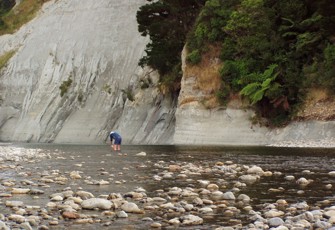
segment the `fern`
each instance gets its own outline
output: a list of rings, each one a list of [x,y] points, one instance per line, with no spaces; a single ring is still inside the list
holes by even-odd
[[[243,88],[240,92],[241,95],[248,96],[253,94],[259,89],[261,85],[258,83],[251,83],[249,84]]]
[[[279,74],[279,71],[275,72],[275,69],[279,66],[276,64],[272,64],[261,74],[259,74],[259,82],[254,82],[247,85],[243,88],[240,92],[241,95],[246,96],[251,100],[252,105],[262,100],[265,94],[266,95],[274,95],[278,92],[279,92],[280,87],[281,87],[279,83],[273,82]],[[269,94],[266,93],[269,91]]]
[[[262,100],[262,99],[264,95],[264,91],[266,90],[262,89],[257,91],[252,95],[251,100],[252,98],[252,105],[256,103],[261,100]]]

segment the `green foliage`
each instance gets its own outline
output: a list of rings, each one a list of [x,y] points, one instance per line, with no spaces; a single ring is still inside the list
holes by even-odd
[[[176,66],[180,66],[181,60],[181,52],[185,43],[187,33],[191,29],[199,10],[204,4],[205,0],[192,0],[186,1],[166,0],[154,1],[148,0],[148,4],[141,6],[137,13],[138,29],[142,36],[150,36],[150,41],[145,50],[146,56],[142,57],[139,62],[139,66],[143,66],[147,65],[157,70],[163,78],[167,75],[171,74],[172,69]]]
[[[0,35],[2,30],[3,32],[7,27],[6,22],[4,20],[5,15],[8,13],[15,4],[16,1],[14,0],[4,0],[0,1]]]
[[[229,99],[229,97],[231,90],[229,86],[227,85],[222,85],[220,89],[221,90],[216,91],[215,94],[216,97],[221,104],[226,105]]]
[[[335,62],[335,45],[333,44],[327,44],[326,48],[324,50],[324,55],[325,63],[326,67],[330,68],[334,68]]]
[[[78,93],[78,94],[77,98],[80,103],[82,103],[84,99],[84,96],[82,91],[80,90]]]
[[[196,25],[190,33],[187,40],[187,44],[188,48],[191,52],[194,50],[199,50],[201,54],[204,50],[202,49],[206,47],[205,44],[209,42],[219,42],[224,38],[224,34],[222,33],[222,29],[225,25],[226,21],[230,14],[230,12],[233,10],[229,7],[235,4],[235,2],[239,2],[239,0],[227,0],[223,1],[219,0],[207,0],[205,5],[202,9],[196,21]]]
[[[72,82],[71,75],[67,80],[62,82],[61,86],[58,88],[61,90],[60,95],[62,97],[67,93],[73,81]]]
[[[4,15],[8,12],[15,6],[16,2],[15,0],[2,0],[0,3],[0,16]]]
[[[152,78],[151,80],[150,76],[148,76],[145,78],[140,80],[140,85],[141,89],[145,89],[150,87],[152,84]]]
[[[111,94],[112,90],[110,85],[106,84],[102,87],[102,90],[108,93],[109,94]]]
[[[188,53],[187,59],[186,57],[187,62],[194,65],[200,63],[201,59],[201,55],[199,51],[200,50],[193,50],[189,55]]]
[[[327,45],[324,50],[324,62],[321,64],[323,65],[321,69],[324,69],[324,73],[321,77],[320,81],[321,85],[328,89],[335,94],[335,45],[333,44],[327,44]]]
[[[257,78],[258,80],[259,81],[250,83],[243,88],[240,92],[240,94],[246,96],[250,99],[252,104],[254,104],[262,100],[264,96],[268,97],[270,99],[275,99],[280,96],[281,86],[279,83],[273,81],[278,77],[279,73],[280,72],[275,72],[275,69],[279,66],[275,64],[273,64],[268,67],[263,73],[259,74]]]
[[[14,6],[16,1],[14,0],[1,0],[0,5],[0,34],[12,33],[18,29],[23,25],[29,21],[33,19],[38,11],[47,0],[22,0],[19,5],[14,9],[16,10],[11,10],[13,6]]]
[[[239,60],[226,60],[220,70],[220,74],[224,83],[229,84],[234,91],[238,91],[241,87],[241,81],[247,81],[248,84],[251,80],[246,80],[254,76],[250,73],[251,69],[253,69],[254,61],[251,59],[243,59]]]
[[[126,94],[128,100],[133,101],[135,100],[133,92],[131,88],[129,87],[126,89],[122,89],[121,91]]]
[[[220,57],[223,63],[220,73],[224,85],[233,91],[239,92],[250,100],[258,108],[261,115],[269,118],[274,121],[287,119],[294,106],[299,104],[307,87],[316,86],[335,88],[335,51],[333,39],[335,32],[335,19],[334,14],[335,6],[331,0],[319,1],[306,0],[302,1],[283,0],[279,1],[269,0],[245,0],[217,1],[213,0],[206,3],[198,17],[195,28],[188,39],[188,44],[191,50],[201,50],[208,43],[221,42],[222,48]],[[225,97],[229,95],[226,93],[221,93]],[[212,33],[215,28],[219,29]]]
[[[272,0],[207,0],[201,9],[194,25],[188,23],[187,36],[179,37],[172,36],[168,38],[184,42],[184,38],[187,38],[187,46],[189,53],[186,60],[192,64],[196,64],[202,59],[201,55],[206,51],[209,43],[221,44],[221,52],[220,57],[223,64],[219,71],[222,81],[222,87],[216,94],[221,101],[226,102],[230,94],[239,92],[253,103],[259,114],[268,118],[275,124],[281,124],[293,114],[295,109],[301,102],[308,87],[327,87],[335,93],[335,45],[334,41],[335,29],[335,5],[333,0],[314,1],[310,0],[302,1],[282,0],[278,1]],[[154,53],[159,57],[163,51],[167,56],[171,47],[162,42],[165,37],[155,36],[159,39],[149,44],[149,51],[153,53],[156,44],[159,44],[160,52]],[[157,1],[157,8],[165,4],[173,7],[168,9],[182,8],[172,1]],[[161,11],[151,17],[155,22],[164,21],[160,17],[166,10]],[[163,22],[161,27],[156,25],[155,29],[161,32],[168,29]],[[174,81],[172,76],[167,74],[166,82]],[[161,66],[164,71],[170,71],[174,68]],[[150,57],[144,57],[143,64],[149,62]],[[169,18],[172,11],[168,11],[164,18]],[[148,32],[151,39],[156,37]],[[177,31],[178,25],[173,29]],[[164,59],[158,57],[160,62]],[[180,63],[180,59],[174,63]],[[165,51],[163,47],[168,47]]]

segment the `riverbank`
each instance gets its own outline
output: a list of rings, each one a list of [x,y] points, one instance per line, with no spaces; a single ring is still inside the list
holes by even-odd
[[[224,155],[211,149],[184,151],[170,148],[164,150],[146,149],[147,153],[140,152],[138,147],[121,153],[110,152],[108,148],[71,146],[64,147],[56,146],[49,148],[30,148],[10,146],[0,146],[1,167],[0,222],[0,228],[7,229],[21,228],[26,229],[139,229],[159,228],[168,229],[188,229],[192,228],[225,230],[242,229],[274,229],[278,230],[293,229],[334,229],[335,215],[333,188],[335,172],[331,170],[334,159],[321,157],[317,158],[284,158],[280,155],[261,156],[245,155],[237,155],[231,148]],[[321,169],[316,163],[324,164],[330,163]]]
[[[324,139],[321,139],[317,141],[289,141],[279,142],[268,145],[268,146],[277,147],[290,147],[309,148],[335,148],[335,138],[328,138]]]

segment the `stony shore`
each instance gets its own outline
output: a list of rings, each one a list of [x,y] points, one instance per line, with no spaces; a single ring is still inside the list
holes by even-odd
[[[288,147],[315,148],[335,148],[335,138],[330,138],[326,139],[322,139],[318,141],[286,141],[274,143],[269,145],[269,146],[278,147]]]
[[[298,230],[303,229],[324,229],[335,230],[335,207],[332,200],[323,200],[317,205],[310,205],[305,201],[290,203],[284,199],[279,199],[272,203],[263,203],[255,208],[252,203],[253,198],[241,191],[246,187],[257,183],[264,178],[282,176],[281,172],[266,171],[256,165],[244,165],[229,161],[222,162],[218,161],[210,165],[202,165],[183,162],[165,161],[153,162],[147,161],[145,151],[135,155],[144,162],[141,167],[154,167],[157,173],[150,179],[162,185],[162,189],[154,191],[147,191],[140,187],[122,194],[111,191],[107,194],[93,193],[88,191],[83,187],[72,187],[73,181],[82,181],[83,184],[101,186],[112,183],[117,184],[128,183],[118,179],[104,168],[95,169],[98,175],[106,175],[106,179],[96,180],[77,169],[66,173],[56,169],[45,169],[33,175],[22,167],[23,162],[33,164],[39,161],[56,159],[64,157],[56,152],[46,152],[40,149],[19,148],[8,146],[0,146],[0,173],[13,172],[12,176],[5,178],[1,178],[0,206],[1,210],[7,210],[0,215],[0,229],[64,229],[69,226],[80,226],[75,229],[91,229],[97,226],[111,229],[116,221],[120,219],[128,220],[128,227],[136,218],[145,229],[182,229],[192,226],[198,229],[210,229],[223,230],[246,229],[254,230],[259,229],[285,230],[290,229]],[[292,175],[285,175],[285,179],[301,186],[299,192],[303,192],[305,186],[314,182],[303,177],[297,179]],[[193,186],[163,188],[164,180],[178,179]],[[22,201],[23,196],[28,196],[38,201],[42,197],[47,197],[48,201],[42,202],[38,205],[31,205]],[[225,219],[225,224],[204,225],[207,220],[219,217]],[[196,179],[206,174],[217,174],[222,178],[215,181],[203,179]],[[59,190],[48,195],[45,188],[55,187]],[[332,190],[332,183],[325,185],[324,189]],[[283,188],[273,188],[267,192],[277,192]],[[327,176],[334,177],[335,171],[330,171]],[[118,154],[122,157],[127,157],[127,154]]]

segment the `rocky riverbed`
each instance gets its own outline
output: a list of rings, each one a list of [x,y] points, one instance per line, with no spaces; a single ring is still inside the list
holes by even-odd
[[[326,139],[321,139],[318,141],[313,140],[313,141],[291,141],[277,142],[270,145],[268,146],[279,147],[294,147],[313,148],[335,148],[335,138],[324,138]]]
[[[335,198],[333,194],[335,173],[332,169],[333,162],[322,172],[304,169],[298,174],[288,174],[275,169],[271,171],[252,162],[250,164],[240,163],[238,158],[218,158],[200,160],[194,159],[192,155],[188,155],[183,158],[167,156],[163,154],[155,158],[144,152],[115,153],[106,151],[100,161],[93,166],[88,163],[95,161],[88,155],[83,156],[76,152],[66,152],[56,149],[24,148],[2,145],[0,149],[1,190],[0,195],[0,229],[155,229],[215,229],[220,230],[243,229],[271,229],[275,230],[296,229],[335,229]],[[303,194],[308,192],[309,186],[319,182],[315,178],[322,178],[320,189],[327,192],[322,198],[312,202],[304,198]],[[263,181],[273,181],[271,188],[262,187],[261,193],[275,199],[260,199],[251,189],[261,185]],[[127,162],[121,168],[117,168],[119,162]],[[280,186],[283,180],[287,188]],[[285,193],[291,193],[290,198],[286,197]],[[64,165],[69,166],[64,171]]]

